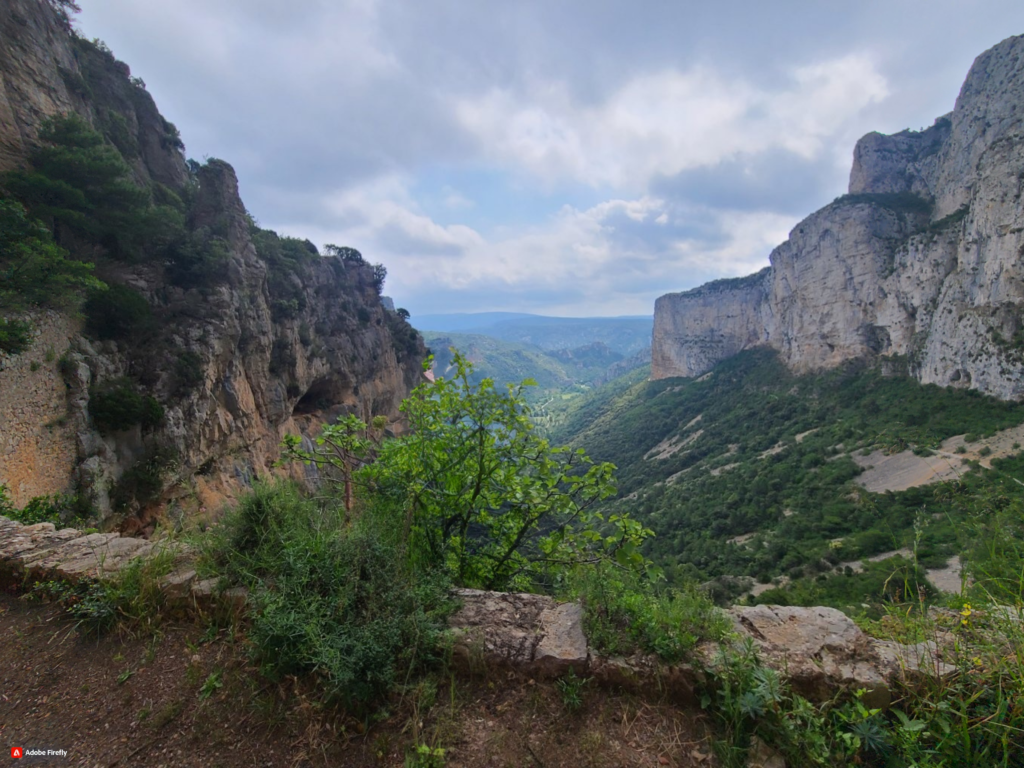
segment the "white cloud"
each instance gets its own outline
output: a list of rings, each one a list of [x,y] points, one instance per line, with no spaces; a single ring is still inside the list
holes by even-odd
[[[473,310],[481,307],[530,309],[569,314],[629,314],[650,312],[655,298],[669,290],[681,290],[721,276],[748,274],[766,265],[770,249],[783,240],[795,222],[794,218],[761,212],[717,211],[705,208],[685,208],[654,197],[607,200],[583,211],[566,205],[547,223],[489,239],[466,225],[440,225],[422,212],[408,192],[409,179],[390,177],[357,190],[339,192],[327,203],[338,224],[310,234],[308,226],[301,230],[318,241],[357,246],[369,260],[385,262],[389,270],[387,290],[401,304],[419,312]]]
[[[805,157],[817,156],[827,139],[865,107],[888,96],[888,84],[869,56],[853,55],[794,69],[786,87],[771,91],[740,79],[729,79],[710,68],[670,69],[636,76],[596,106],[575,103],[563,83],[538,84],[524,94],[495,88],[482,97],[458,99],[453,108],[464,128],[476,135],[491,157],[512,169],[521,169],[549,183],[569,181],[641,190],[654,174],[671,175],[687,169],[716,163],[739,152],[753,153],[781,147]]]

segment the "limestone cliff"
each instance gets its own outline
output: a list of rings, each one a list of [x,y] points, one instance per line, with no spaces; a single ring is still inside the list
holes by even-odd
[[[720,281],[688,292],[663,296],[656,302],[652,363],[653,378],[700,375],[724,358],[754,346],[772,346],[796,372],[821,370],[855,358],[878,358],[909,372],[923,382],[974,388],[1007,400],[1024,396],[1024,212],[1024,36],[1009,38],[977,58],[951,112],[925,131],[867,135],[856,144],[848,194],[803,220],[771,255],[769,269],[739,281]]]
[[[140,187],[189,195],[188,230],[215,232],[223,247],[218,279],[189,285],[169,278],[166,262],[154,258],[125,262],[97,259],[97,273],[108,283],[129,286],[148,300],[155,322],[142,338],[98,341],[81,334],[81,321],[50,312],[33,317],[38,339],[27,355],[0,359],[0,478],[20,505],[36,494],[79,492],[109,524],[119,521],[129,530],[148,527],[154,513],[166,509],[175,514],[216,504],[270,469],[284,433],[314,434],[321,423],[345,411],[366,419],[383,414],[398,428],[398,405],[420,379],[425,347],[406,321],[383,306],[372,267],[358,258],[321,257],[310,243],[306,259],[278,272],[253,243],[259,235],[242,203],[234,170],[221,160],[188,169],[176,129],[161,116],[143,84],[105,49],[74,38],[44,0],[6,0],[0,9],[0,172],[24,165],[45,117],[74,110],[121,152]],[[164,416],[159,427],[143,432],[141,425],[104,435],[98,431],[88,405],[92,396],[110,382],[127,380],[162,404]],[[135,493],[140,482],[151,482],[156,467],[161,493]]]

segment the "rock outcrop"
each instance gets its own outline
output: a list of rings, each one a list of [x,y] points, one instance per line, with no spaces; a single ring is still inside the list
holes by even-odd
[[[311,242],[302,258],[276,261],[255,247],[263,241],[239,196],[237,177],[229,164],[216,160],[189,168],[177,130],[161,116],[144,85],[104,47],[75,37],[46,0],[8,0],[0,8],[0,172],[25,166],[45,118],[72,111],[80,115],[121,152],[139,186],[149,190],[155,201],[174,200],[186,212],[188,232],[216,238],[217,276],[184,282],[170,275],[166,259],[149,255],[129,261],[97,258],[97,274],[108,283],[127,286],[143,296],[152,309],[152,325],[142,337],[101,341],[81,335],[81,323],[70,316],[56,323],[48,314],[32,318],[40,336],[26,358],[0,358],[0,414],[4,419],[0,477],[18,506],[37,495],[76,491],[106,525],[121,524],[126,531],[151,529],[153,515],[164,510],[175,516],[207,507],[211,511],[274,465],[284,433],[314,436],[321,424],[345,412],[365,420],[385,415],[397,431],[400,402],[420,380],[425,347],[413,329],[383,303],[374,269],[357,257],[320,256]],[[161,404],[164,413],[159,427],[100,433],[90,412],[90,401],[103,387],[124,379]],[[156,479],[163,491],[140,500],[140,481],[151,489]],[[54,415],[57,401],[66,406]]]
[[[927,383],[973,388],[1007,400],[1024,396],[1024,113],[1024,36],[1009,38],[977,58],[963,86],[953,111],[922,132],[905,131],[889,137],[872,132],[857,143],[848,194],[803,220],[771,255],[771,267],[751,277],[717,282],[686,292],[663,296],[656,302],[651,377],[699,376],[723,359],[755,345],[775,348],[793,371],[818,371],[856,358],[879,358]]]

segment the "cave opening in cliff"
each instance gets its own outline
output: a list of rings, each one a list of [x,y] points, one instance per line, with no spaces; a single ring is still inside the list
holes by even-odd
[[[323,411],[344,401],[350,389],[344,382],[334,378],[316,379],[296,403],[293,409],[293,416],[308,415]]]

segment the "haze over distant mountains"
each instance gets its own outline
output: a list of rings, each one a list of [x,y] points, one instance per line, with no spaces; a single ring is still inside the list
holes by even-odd
[[[414,316],[410,321],[417,330],[481,335],[512,342],[530,344],[544,350],[572,349],[599,342],[624,355],[631,355],[650,346],[653,327],[653,316],[594,317],[588,318],[556,317],[510,312],[475,313],[434,314]]]

